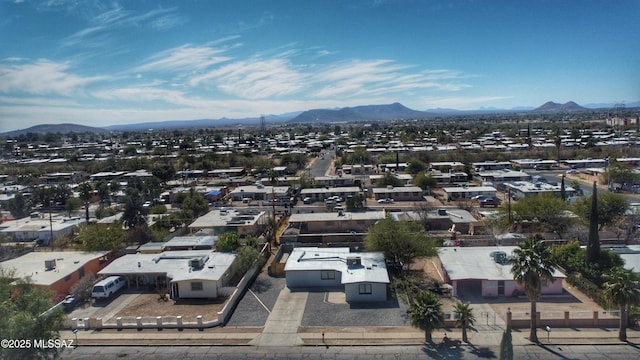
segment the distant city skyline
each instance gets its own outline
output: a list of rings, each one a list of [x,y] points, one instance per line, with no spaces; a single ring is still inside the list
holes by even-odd
[[[399,102],[415,110],[537,107],[548,101],[562,103],[573,101],[579,104],[634,102],[640,101],[640,1],[626,0],[611,2],[597,0],[465,1],[408,0],[234,1],[196,1],[0,0],[0,125],[0,133],[41,124],[74,123],[97,127],[155,121],[253,117],[314,109]]]

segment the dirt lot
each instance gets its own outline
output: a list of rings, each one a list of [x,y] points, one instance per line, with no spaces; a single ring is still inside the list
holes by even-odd
[[[119,312],[117,313],[116,317],[135,317],[139,316],[144,317],[169,316],[182,316],[184,322],[196,322],[197,315],[202,315],[205,322],[216,320],[218,311],[221,311],[224,306],[227,299],[226,297],[222,297],[215,299],[198,299],[182,300],[178,301],[170,300],[165,301],[160,299],[158,294],[140,294],[129,304]]]

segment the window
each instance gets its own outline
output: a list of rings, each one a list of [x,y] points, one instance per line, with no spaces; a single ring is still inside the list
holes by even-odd
[[[191,290],[194,291],[202,291],[203,289],[203,283],[201,282],[191,282]]]
[[[359,284],[359,294],[372,294],[372,285],[370,284]]]
[[[335,280],[335,271],[333,270],[322,270],[321,273],[321,280]]]
[[[80,267],[82,268],[78,269],[78,276],[80,279],[83,278],[85,274],[84,267]]]
[[[69,275],[66,275],[64,279],[66,281],[70,281],[72,277],[70,273]]]

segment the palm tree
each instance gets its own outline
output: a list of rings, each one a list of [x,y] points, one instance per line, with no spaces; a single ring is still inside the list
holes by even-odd
[[[462,327],[462,342],[468,342],[467,332],[467,328],[474,325],[475,321],[475,317],[472,309],[469,302],[457,302],[454,307],[454,311],[458,314],[458,318],[456,320],[455,325]]]
[[[540,297],[543,285],[550,281],[554,281],[553,274],[555,265],[551,259],[551,250],[545,246],[543,242],[538,241],[528,238],[514,250],[514,257],[508,260],[512,267],[511,272],[516,282],[520,285],[524,286],[524,291],[531,303],[531,310],[530,335],[529,339],[533,342],[538,342],[537,334],[536,315],[536,301]]]
[[[417,295],[410,307],[409,312],[412,326],[418,327],[425,332],[425,342],[432,343],[432,332],[443,325],[444,321],[444,314],[442,310],[442,305],[438,297],[434,294],[430,292],[422,292]]]
[[[79,198],[84,202],[85,210],[86,221],[88,222],[89,220],[89,202],[93,196],[93,186],[88,182],[84,182],[79,185]]]
[[[626,341],[627,337],[626,331],[629,311],[631,306],[640,303],[640,290],[638,289],[640,282],[636,274],[634,274],[632,269],[628,270],[621,267],[614,267],[609,272],[604,274],[605,279],[609,280],[604,285],[603,295],[609,304],[620,308],[620,314],[619,337],[620,341]]]

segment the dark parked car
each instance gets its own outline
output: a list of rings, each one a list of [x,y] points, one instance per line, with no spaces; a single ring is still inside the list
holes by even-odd
[[[492,198],[487,198],[480,200],[479,205],[480,203],[480,207],[496,207],[500,204],[500,200],[494,197]]]

